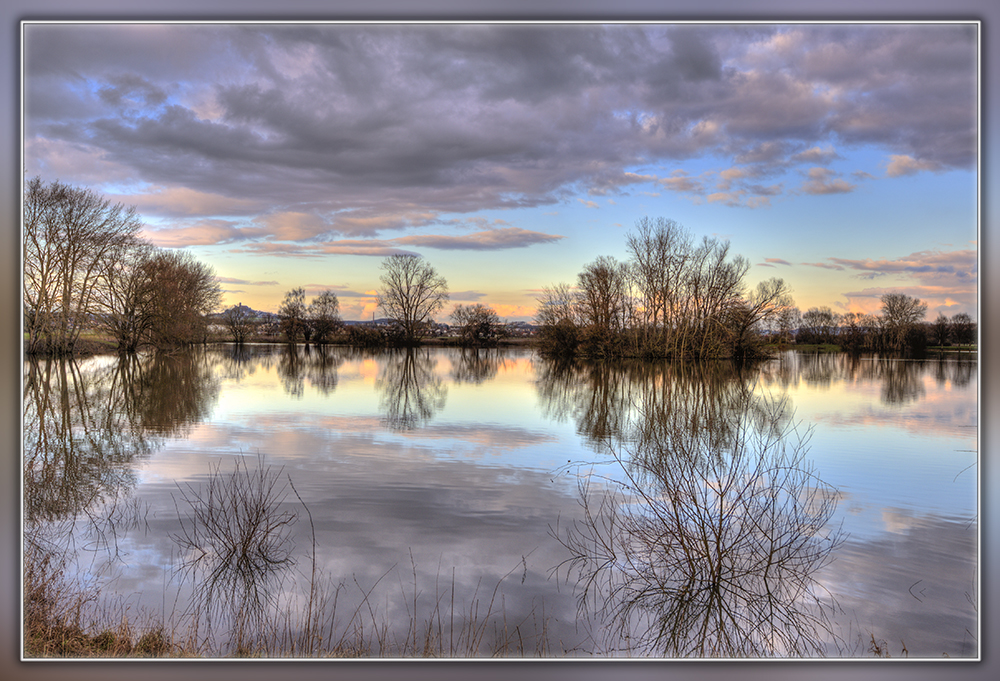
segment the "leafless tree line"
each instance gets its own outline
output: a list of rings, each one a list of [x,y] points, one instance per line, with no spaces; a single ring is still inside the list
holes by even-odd
[[[120,350],[132,351],[144,344],[165,347],[203,340],[206,327],[203,317],[218,306],[222,294],[213,270],[187,253],[156,248],[139,236],[142,225],[134,208],[109,201],[93,191],[54,182],[47,184],[36,177],[25,183],[23,213],[23,309],[28,353],[72,354],[84,329],[97,328],[113,336]]]
[[[803,313],[794,308],[790,311],[790,325],[798,328],[798,343],[834,343],[849,351],[886,352],[920,351],[928,344],[939,346],[975,344],[978,327],[967,313],[957,313],[950,319],[941,313],[933,323],[925,323],[927,304],[913,297],[901,293],[891,292],[882,295],[880,311],[874,314],[865,314],[853,312],[839,314],[826,307],[814,307]]]
[[[930,326],[924,322],[928,304],[900,292],[882,294],[880,313],[866,315],[854,312],[838,315],[826,307],[812,308],[803,313],[795,306],[788,285],[780,278],[771,278],[752,287],[745,281],[751,264],[744,256],[730,254],[728,242],[705,237],[699,242],[674,220],[644,218],[637,222],[635,230],[627,236],[628,261],[622,262],[605,255],[584,266],[574,285],[562,283],[543,289],[536,321],[541,327],[542,350],[550,354],[627,357],[726,358],[745,359],[760,355],[765,341],[820,343],[833,343],[853,352],[921,352],[930,340],[938,345],[975,343],[976,325],[966,313],[956,314],[950,321],[942,315]]]
[[[678,358],[745,357],[757,354],[762,327],[780,318],[782,312],[793,305],[789,288],[782,279],[770,279],[751,289],[745,281],[750,262],[742,256],[730,257],[728,242],[706,238],[696,243],[692,235],[673,220],[643,218],[626,240],[630,258],[623,263],[610,256],[600,256],[579,273],[575,288],[565,283],[543,289],[536,321],[541,327],[543,349],[551,353],[623,356],[674,357]]]

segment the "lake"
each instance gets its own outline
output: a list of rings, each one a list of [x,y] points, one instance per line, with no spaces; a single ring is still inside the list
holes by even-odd
[[[100,591],[86,615],[100,628],[123,616],[166,624],[166,630],[206,656],[263,651],[266,656],[327,654],[476,656],[857,657],[978,657],[978,371],[975,354],[917,361],[788,352],[754,367],[660,362],[555,362],[522,348],[474,351],[438,348],[374,352],[343,347],[220,346],[173,354],[38,361],[24,364],[24,516],[28,540],[67,561],[67,576]]]

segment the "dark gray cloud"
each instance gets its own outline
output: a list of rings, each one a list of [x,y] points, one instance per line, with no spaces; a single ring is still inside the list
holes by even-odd
[[[29,172],[66,166],[87,177],[87,167],[57,163],[73,149],[139,183],[193,189],[214,196],[259,202],[275,214],[309,212],[318,218],[312,232],[294,240],[334,235],[363,237],[432,223],[443,214],[556,203],[580,189],[596,194],[620,192],[630,184],[659,182],[674,190],[746,205],[786,191],[782,183],[708,187],[700,179],[631,173],[634,168],[713,154],[741,167],[742,178],[762,178],[796,167],[823,167],[840,157],[837,146],[873,144],[892,157],[888,176],[974,166],[976,159],[976,37],[966,25],[671,26],[643,25],[586,25],[463,26],[245,25],[33,25],[26,30],[26,138]],[[851,191],[853,185],[837,177],[811,177],[802,189],[809,194]],[[186,206],[176,202],[169,210],[183,214]]]
[[[392,242],[404,245],[420,246],[446,250],[495,250],[499,248],[518,248],[541,243],[549,243],[560,240],[563,236],[546,234],[513,227],[482,231],[468,235],[454,236],[432,235],[400,237]]]
[[[250,281],[236,278],[222,277],[217,277],[215,279],[221,283],[228,284],[248,285],[255,286],[270,286],[279,284],[275,281]]]

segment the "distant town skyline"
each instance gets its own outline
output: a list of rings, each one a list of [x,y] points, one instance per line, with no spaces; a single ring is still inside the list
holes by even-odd
[[[603,254],[626,260],[626,234],[645,216],[675,219],[694,236],[725,239],[752,263],[748,284],[776,276],[788,282],[800,310],[826,305],[836,312],[876,312],[883,292],[902,292],[928,303],[927,319],[964,312],[978,319],[978,27],[975,23],[628,24],[32,23],[24,24],[24,175],[87,187],[138,209],[147,239],[162,247],[187,249],[216,269],[227,307],[239,303],[274,313],[288,290],[303,286],[310,298],[327,289],[337,293],[344,319],[372,319],[382,257],[397,253],[419,253],[448,281],[452,302],[437,318],[445,323],[454,304],[485,303],[509,320],[531,320],[542,287],[573,282],[583,266]]]

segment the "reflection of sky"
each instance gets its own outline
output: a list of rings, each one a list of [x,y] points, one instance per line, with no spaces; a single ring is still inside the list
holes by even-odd
[[[455,567],[457,606],[470,607],[478,597],[480,614],[486,612],[493,588],[506,572],[515,570],[502,589],[508,619],[541,620],[543,600],[549,629],[570,645],[581,636],[575,628],[575,604],[570,588],[557,593],[548,572],[566,557],[547,529],[578,512],[576,481],[556,471],[565,451],[575,452],[579,445],[572,423],[554,426],[541,419],[527,358],[505,362],[491,381],[447,385],[446,403],[423,427],[397,433],[386,428],[374,386],[379,366],[371,358],[346,361],[337,367],[337,389],[327,394],[312,388],[306,371],[302,396],[288,395],[282,388],[277,363],[224,382],[211,419],[195,426],[187,438],[170,441],[142,468],[140,493],[157,511],[159,530],[127,542],[130,551],[145,564],[168,565],[174,559],[168,533],[177,531],[169,516],[178,491],[173,481],[199,486],[211,466],[221,462],[222,472],[232,471],[231,456],[258,456],[290,477],[316,520],[321,568],[331,576],[371,588],[386,571],[392,574],[380,584],[380,606],[407,621],[400,596],[412,587],[411,556],[418,569],[419,590],[430,605],[432,593],[450,591]],[[153,593],[171,574],[162,570],[147,583],[128,573],[118,579],[117,589]],[[443,358],[437,365],[438,375],[447,379],[452,364]],[[296,542],[303,547],[308,541],[301,526]]]
[[[860,646],[859,654],[867,654],[871,634],[884,641],[891,656],[908,657],[974,656],[978,653],[976,615],[976,577],[978,493],[977,439],[978,425],[977,376],[974,367],[968,384],[960,385],[946,372],[939,380],[932,365],[918,372],[899,402],[887,401],[883,381],[837,373],[812,382],[798,376],[786,388],[800,426],[812,428],[809,457],[822,478],[840,490],[838,517],[850,538],[817,578],[835,596],[842,611],[836,619],[837,632],[847,646]]]
[[[549,533],[549,527],[566,526],[579,515],[577,480],[577,462],[605,461],[583,442],[572,417],[557,423],[544,417],[530,355],[516,352],[482,382],[453,382],[457,353],[435,353],[436,375],[445,387],[445,402],[418,428],[393,431],[385,423],[376,381],[382,360],[350,357],[336,366],[336,388],[323,393],[303,371],[304,391],[297,396],[284,391],[277,360],[223,381],[212,417],[192,428],[185,437],[170,440],[141,466],[138,493],[149,508],[147,531],[132,534],[121,542],[130,568],[114,584],[121,593],[143,593],[149,607],[159,607],[164,583],[176,587],[169,565],[177,558],[169,533],[176,532],[177,483],[199,485],[216,462],[228,474],[233,456],[258,457],[287,474],[315,517],[320,565],[329,576],[370,587],[386,572],[380,605],[395,612],[415,578],[419,592],[429,595],[451,587],[452,570],[461,602],[486,596],[507,571],[516,570],[503,586],[509,618],[530,618],[544,600],[549,630],[568,642],[584,635],[574,627],[575,609],[571,585],[556,585],[548,572],[568,556]],[[976,379],[961,387],[922,373],[918,397],[899,404],[884,403],[879,380],[835,375],[824,381],[793,380],[758,388],[776,395],[786,390],[802,428],[813,428],[807,460],[841,495],[837,517],[851,538],[820,577],[849,614],[837,626],[866,626],[885,638],[902,632],[911,654],[937,655],[934,638],[905,630],[950,625],[946,647],[954,655],[966,654],[961,629],[974,627],[961,591],[971,589],[975,552],[976,470],[976,441]],[[920,604],[907,591],[919,578],[933,593]],[[296,539],[301,558],[310,542],[301,524]],[[607,464],[596,467],[599,475],[622,476]],[[894,614],[881,622],[878,601]]]
[[[835,596],[841,611],[834,619],[835,632],[848,648],[860,646],[860,654],[865,654],[873,634],[893,657],[903,657],[904,645],[910,657],[936,658],[977,656],[978,631],[975,603],[977,598],[975,561],[969,561],[977,552],[977,529],[974,523],[949,521],[936,516],[886,510],[886,533],[863,541],[850,540],[837,551],[834,562],[817,575],[818,581]]]
[[[436,595],[450,599],[453,578],[459,617],[479,599],[479,614],[486,614],[493,587],[512,569],[515,573],[505,581],[501,591],[508,621],[541,620],[543,600],[549,629],[569,644],[578,636],[574,625],[575,605],[570,588],[556,594],[548,571],[565,557],[547,529],[577,510],[574,486],[552,484],[551,476],[507,462],[479,461],[476,452],[493,449],[488,442],[473,442],[466,449],[428,437],[408,437],[376,432],[378,420],[346,417],[305,427],[291,419],[269,418],[233,427],[206,424],[197,430],[197,440],[172,443],[159,453],[146,469],[148,480],[158,479],[141,492],[148,503],[160,511],[151,532],[128,546],[135,558],[145,564],[168,565],[175,549],[167,534],[177,530],[168,513],[178,492],[169,479],[177,474],[198,488],[211,463],[221,459],[224,473],[233,469],[223,452],[226,439],[231,436],[230,454],[252,441],[268,465],[279,467],[292,481],[315,520],[319,564],[325,575],[349,585],[342,598],[341,612],[349,612],[358,602],[361,587],[371,588],[388,572],[376,593],[377,611],[405,627],[409,614],[402,608],[415,589],[422,595],[421,608],[432,606]],[[135,576],[124,576],[115,584],[119,590],[152,593],[173,574],[166,569],[145,583]],[[299,560],[304,562],[310,539],[302,517],[296,527]],[[500,450],[520,445],[513,437]]]
[[[845,528],[854,533],[876,533],[888,529],[881,516],[888,508],[921,513],[936,513],[949,518],[970,519],[977,512],[977,380],[974,372],[968,385],[960,386],[951,380],[937,381],[929,369],[918,376],[919,397],[899,404],[883,401],[880,381],[836,376],[828,383],[792,382],[787,393],[801,427],[812,429],[809,456],[822,477],[844,494]]]

